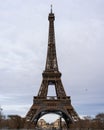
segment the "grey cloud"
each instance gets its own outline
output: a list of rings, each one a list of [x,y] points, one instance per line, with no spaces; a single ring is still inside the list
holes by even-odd
[[[103,11],[104,13],[103,4],[103,0],[96,1],[92,0],[83,1],[79,0],[74,1],[70,0],[70,1],[61,2],[57,1],[53,1],[53,10],[55,13],[56,18],[55,23],[56,43],[58,60],[59,64],[59,68],[62,73],[62,79],[67,95],[71,95],[72,102],[77,110],[78,109],[79,114],[96,114],[100,111],[103,111],[104,94],[104,83],[103,79],[104,75],[104,68],[103,70],[104,62],[103,58],[104,52],[103,50],[104,46],[104,38],[103,36],[104,32],[104,28],[103,24],[104,22]],[[3,108],[6,114],[12,113],[24,115],[32,104],[32,100],[33,96],[37,95],[41,83],[42,77],[42,73],[45,67],[45,62],[47,50],[48,34],[48,14],[50,10],[50,2],[47,0],[43,2],[37,1],[23,1],[19,0],[14,2],[14,0],[10,1],[6,0],[6,2],[2,1],[0,5],[0,55],[0,104]],[[95,104],[97,109],[94,112],[90,110],[93,109],[93,104]],[[9,106],[7,108],[6,102]],[[12,106],[11,102],[14,104]],[[23,108],[23,111],[20,109]],[[24,100],[26,101],[24,104]],[[14,110],[16,107],[16,111]]]

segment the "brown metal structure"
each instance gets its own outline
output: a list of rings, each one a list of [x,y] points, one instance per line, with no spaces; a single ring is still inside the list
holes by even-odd
[[[50,12],[48,17],[49,23],[49,32],[48,43],[47,56],[45,69],[42,74],[43,78],[40,88],[40,89],[37,96],[35,96],[33,100],[33,104],[28,112],[26,116],[26,120],[29,121],[33,122],[36,124],[40,117],[48,113],[55,113],[59,115],[65,119],[67,126],[69,129],[69,125],[74,122],[79,120],[79,116],[78,115],[71,104],[71,101],[70,96],[67,96],[64,89],[61,79],[61,73],[59,72],[57,59],[56,52],[55,41],[54,24],[55,17],[51,7],[51,12]],[[47,96],[48,90],[49,85],[53,87],[53,85],[54,85],[56,93],[56,96]]]

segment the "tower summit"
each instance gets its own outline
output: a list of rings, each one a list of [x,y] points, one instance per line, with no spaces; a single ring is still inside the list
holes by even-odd
[[[49,29],[48,42],[47,55],[45,69],[42,74],[43,77],[41,85],[37,96],[34,96],[33,100],[33,104],[28,112],[26,116],[26,121],[30,122],[29,123],[29,127],[30,127],[30,123],[34,123],[36,127],[36,125],[37,123],[40,118],[41,117],[46,114],[50,113],[54,113],[59,115],[64,118],[65,122],[66,120],[67,128],[69,128],[70,124],[75,122],[79,120],[79,116],[78,115],[71,104],[71,101],[70,96],[66,96],[66,95],[61,79],[61,73],[59,72],[57,59],[56,50],[55,39],[54,22],[55,18],[54,14],[52,10],[52,6],[51,5],[51,10],[48,17],[49,23]],[[48,96],[48,88],[54,86],[56,94],[56,96]]]

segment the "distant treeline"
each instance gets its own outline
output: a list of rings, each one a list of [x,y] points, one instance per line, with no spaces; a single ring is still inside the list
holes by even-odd
[[[37,123],[37,127],[34,129],[34,124],[31,124],[31,122],[27,122],[26,123],[25,118],[23,118],[17,115],[9,115],[6,119],[5,117],[0,110],[0,129],[6,129],[4,130],[9,129],[26,129],[31,130],[29,129],[39,130],[67,130],[66,125],[64,122],[62,126],[61,124],[61,128],[58,127],[56,128],[50,124],[48,122],[48,127],[46,128],[41,128],[43,127],[38,124]],[[79,120],[81,121],[74,122],[76,123],[70,125],[70,130],[104,130],[104,113],[100,113],[96,115],[95,118],[92,118],[88,116],[84,117],[82,117],[84,118]]]

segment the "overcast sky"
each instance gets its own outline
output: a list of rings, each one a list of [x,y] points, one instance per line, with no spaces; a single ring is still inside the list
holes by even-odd
[[[72,104],[75,109],[79,115],[87,115],[92,116],[104,111],[104,0],[40,0],[0,0],[0,105],[3,109],[3,113],[6,115],[11,114],[17,114],[23,116],[25,116],[33,102],[33,96],[36,96],[40,87],[42,79],[42,73],[45,67],[47,49],[48,37],[48,15],[50,11],[50,5],[53,4],[53,11],[55,14],[55,32],[57,55],[58,59],[59,69],[62,73],[62,81],[67,95],[71,97]],[[51,95],[51,92],[48,93]]]

